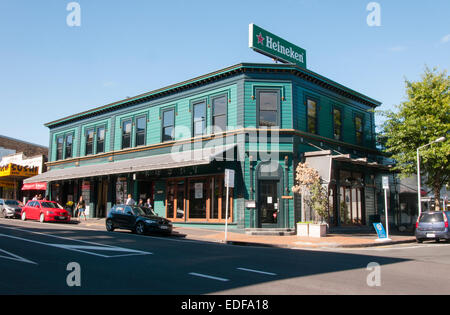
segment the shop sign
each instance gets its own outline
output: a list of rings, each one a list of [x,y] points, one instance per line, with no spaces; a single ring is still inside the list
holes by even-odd
[[[39,168],[35,166],[35,167],[17,165],[12,163],[7,164],[9,165],[1,166],[0,169],[0,177],[13,176],[31,177],[32,176],[38,175]]]
[[[263,29],[252,23],[249,26],[249,46],[251,49],[281,62],[295,64],[303,68],[306,68],[306,50],[295,45]]]

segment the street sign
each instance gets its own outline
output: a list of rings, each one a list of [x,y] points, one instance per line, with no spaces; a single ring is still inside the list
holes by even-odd
[[[382,188],[385,189],[389,189],[389,177],[387,176],[383,176],[382,179]]]
[[[225,169],[225,187],[234,188],[234,179],[235,171],[231,169]]]
[[[263,29],[252,23],[249,26],[249,47],[253,50],[284,63],[292,63],[306,69],[306,50],[295,45]]]
[[[385,230],[382,224],[383,223],[373,223],[373,225],[377,233],[379,239],[383,239],[387,238],[387,235]]]

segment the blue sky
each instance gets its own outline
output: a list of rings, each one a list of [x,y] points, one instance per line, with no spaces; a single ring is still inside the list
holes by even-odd
[[[269,58],[252,51],[248,46],[248,24],[253,23],[305,49],[309,69],[382,102],[380,109],[388,109],[404,100],[404,79],[418,80],[426,65],[450,70],[450,0],[421,1],[401,0],[377,1],[381,8],[381,27],[368,27],[366,19],[370,12],[365,9],[370,0],[284,0],[280,1],[252,0],[228,1],[208,0],[167,0],[163,1],[143,0],[78,0],[81,10],[81,27],[69,27],[66,22],[68,0],[0,0],[0,98],[1,113],[0,134],[47,146],[49,131],[42,124],[76,113],[159,88],[242,62],[272,62]]]

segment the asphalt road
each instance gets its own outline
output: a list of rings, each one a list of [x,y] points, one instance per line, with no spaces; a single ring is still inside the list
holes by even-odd
[[[300,250],[229,245],[186,240],[178,238],[136,235],[125,231],[107,232],[102,230],[88,229],[72,225],[0,219],[0,294],[196,294],[256,295],[339,294],[450,294],[450,243],[409,244],[389,247],[345,250]]]

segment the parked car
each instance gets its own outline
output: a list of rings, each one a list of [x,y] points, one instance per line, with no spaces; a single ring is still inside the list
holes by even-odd
[[[38,220],[41,222],[45,222],[49,221],[54,222],[70,222],[71,218],[69,212],[56,202],[52,201],[42,200],[31,200],[22,208],[21,215],[21,219],[25,221],[29,219],[32,220]]]
[[[433,239],[437,241],[441,239],[450,240],[450,230],[449,228],[450,212],[448,211],[439,212],[423,212],[418,219],[416,223],[416,229],[415,234],[417,242],[421,243],[425,240],[429,240]]]
[[[20,202],[16,200],[4,199],[0,199],[0,216],[4,218],[20,218],[22,208]]]
[[[130,230],[138,234],[144,234],[148,232],[157,232],[167,234],[172,234],[172,222],[156,215],[152,209],[143,207],[123,205],[115,205],[110,211],[106,220],[106,227],[107,231],[113,231],[117,228]]]

